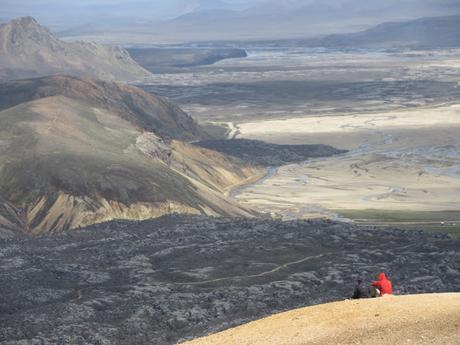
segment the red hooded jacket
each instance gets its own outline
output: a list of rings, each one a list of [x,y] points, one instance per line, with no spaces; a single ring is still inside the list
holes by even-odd
[[[393,294],[392,284],[390,280],[387,279],[386,274],[382,272],[377,276],[378,280],[378,281],[373,282],[372,285],[380,290],[382,296],[388,294]]]

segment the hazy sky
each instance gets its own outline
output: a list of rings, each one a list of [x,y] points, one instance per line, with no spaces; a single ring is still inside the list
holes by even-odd
[[[213,0],[80,0],[76,1],[58,0],[0,0],[0,15],[6,17],[12,17],[28,15],[41,16],[48,18],[53,16],[64,15],[70,15],[73,13],[86,13],[90,14],[95,12],[104,11],[113,15],[118,15],[122,16],[127,10],[131,13],[135,13],[141,18],[149,17],[156,20],[169,19],[201,8],[214,8],[225,7],[228,3],[228,8],[237,10],[258,2],[258,0],[229,0],[225,1]]]
[[[203,9],[226,9],[241,10],[255,5],[268,3],[282,7],[300,7],[315,4],[334,6],[350,6],[350,3],[362,7],[375,8],[411,4],[415,4],[420,7],[427,6],[440,9],[460,8],[460,0],[78,0],[74,1],[62,0],[0,0],[0,17],[7,18],[28,15],[43,17],[48,20],[53,17],[78,15],[82,13],[89,15],[101,12],[116,16],[136,14],[140,19],[148,19],[163,20],[178,16],[185,13]]]
[[[213,34],[230,38],[239,31],[245,34],[250,33],[256,36],[262,36],[276,26],[276,33],[283,36],[300,35],[309,35],[345,31],[357,31],[385,21],[411,19],[419,17],[460,14],[460,0],[72,0],[0,0],[0,20],[5,21],[22,16],[34,16],[42,23],[65,36],[71,31],[90,35],[96,32],[111,32],[118,30],[125,32],[138,33],[142,30],[157,34],[161,38],[168,34],[174,34],[179,39],[195,32],[194,39]],[[182,22],[182,32],[174,33],[181,28],[178,21],[163,23],[182,15],[201,11],[199,18],[186,25]]]

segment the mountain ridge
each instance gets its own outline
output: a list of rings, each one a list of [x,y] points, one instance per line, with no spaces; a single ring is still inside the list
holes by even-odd
[[[194,121],[179,108],[162,99],[131,86],[66,76],[54,76],[37,79],[8,82],[0,85],[0,196],[0,227],[11,231],[38,234],[67,230],[115,219],[143,220],[172,213],[201,214],[213,216],[254,216],[254,212],[241,206],[224,195],[225,191],[249,178],[260,175],[262,170],[216,152],[192,146],[186,142],[206,135]],[[14,100],[8,95],[17,95]]]
[[[117,46],[109,46],[86,42],[64,42],[53,35],[50,30],[40,24],[32,17],[23,17],[12,20],[8,23],[0,25],[0,79],[6,80],[37,77],[58,74],[68,74],[78,76],[84,75],[106,80],[132,81],[150,78],[151,74],[135,62],[126,50]]]
[[[355,48],[376,47],[389,48],[401,46],[419,48],[437,48],[460,47],[460,35],[457,34],[460,30],[460,15],[453,15],[451,16],[431,17],[421,18],[409,21],[393,22],[386,22],[373,27],[367,30],[355,33],[345,34],[335,34],[315,39],[307,40],[303,42],[310,46],[333,47],[351,47]]]
[[[79,77],[60,75],[4,82],[0,84],[0,111],[25,102],[36,100],[41,98],[62,95],[96,104],[116,113],[133,123],[137,127],[154,132],[163,137],[188,141],[198,140],[209,137],[193,119],[176,105],[164,98],[153,95],[139,88],[121,83],[108,82],[100,80],[96,80],[86,77]]]
[[[431,16],[444,16],[460,12],[459,4],[449,0],[443,1],[445,5],[438,5],[430,0],[421,3],[408,0],[403,1],[389,0],[380,3],[358,0],[322,1],[318,0],[281,2],[268,0],[249,3],[244,6],[193,6],[184,11],[177,12],[175,17],[161,22],[123,23],[124,36],[120,36],[119,25],[115,21],[108,25],[101,26],[94,20],[90,31],[87,27],[68,27],[61,32],[66,38],[85,37],[95,39],[101,42],[115,42],[124,44],[157,42],[168,43],[210,41],[239,41],[308,38],[327,34],[355,32],[366,29],[383,22],[408,20]]]

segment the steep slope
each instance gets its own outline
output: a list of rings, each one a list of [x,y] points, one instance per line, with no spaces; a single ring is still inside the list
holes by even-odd
[[[127,51],[119,47],[102,45],[82,42],[67,43],[58,39],[46,28],[42,26],[34,19],[30,17],[24,17],[12,21],[6,24],[0,25],[0,79],[13,79],[26,78],[57,74],[86,75],[107,80],[132,81],[151,77],[150,73],[138,65],[130,56]]]
[[[217,152],[213,150],[199,147],[178,141],[171,142],[172,153],[171,166],[187,175],[206,186],[221,193],[226,194],[239,185],[253,182],[263,177],[266,173],[264,169],[253,167],[253,165],[237,158]]]
[[[365,31],[351,34],[341,34],[331,35],[318,39],[314,39],[307,41],[308,45],[331,47],[352,47],[356,48],[363,47],[391,47],[406,46],[418,48],[435,48],[456,47],[460,47],[460,15],[451,16],[427,18],[423,18],[411,21],[401,22],[393,22],[381,24]]]
[[[206,153],[186,143],[169,139],[191,139],[200,137],[200,128],[184,113],[160,99],[134,88],[61,76],[33,81],[20,81],[19,85],[37,86],[29,89],[32,100],[39,94],[38,99],[19,103],[0,112],[0,193],[2,197],[0,209],[0,225],[7,229],[35,233],[70,229],[116,218],[133,219],[145,219],[176,212],[197,214],[250,216],[251,212],[224,197],[221,191],[261,172],[238,161],[213,152]],[[197,170],[205,166],[213,169],[204,182]],[[153,107],[147,113],[138,110],[137,104]],[[83,93],[82,86],[89,87],[93,92]],[[184,164],[184,161],[193,159],[195,164]],[[59,91],[57,85],[65,86]]]
[[[137,127],[149,131],[153,131],[163,137],[189,141],[207,137],[206,133],[195,123],[191,117],[174,104],[162,98],[146,92],[136,87],[109,82],[99,81],[88,78],[81,78],[65,76],[54,76],[34,79],[6,82],[0,84],[0,111],[22,103],[47,97],[61,95],[96,106],[117,114]]]
[[[432,294],[430,295],[419,295],[388,297],[368,300],[352,301],[347,301],[316,306],[297,310],[277,315],[208,337],[185,343],[183,345],[228,345],[232,344],[247,345],[306,345],[335,344],[347,345],[356,344],[368,345],[378,344],[382,345],[403,344],[434,344],[455,345],[460,343],[460,294]]]

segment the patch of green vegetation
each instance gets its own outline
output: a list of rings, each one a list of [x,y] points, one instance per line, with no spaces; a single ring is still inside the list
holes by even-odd
[[[460,221],[460,211],[409,211],[387,210],[364,209],[366,210],[354,210],[330,210],[348,218],[356,220],[369,220],[392,221],[416,221],[420,222],[425,221]]]
[[[428,224],[410,225],[406,225],[402,224],[397,226],[398,228],[406,230],[419,230],[432,232],[447,233],[456,237],[460,237],[460,224],[456,225],[449,224],[443,225],[432,225]]]
[[[383,210],[368,209],[364,210],[330,210],[344,217],[351,219],[360,224],[387,227],[395,227],[404,229],[430,231],[448,233],[456,236],[460,236],[460,211],[411,211]]]

